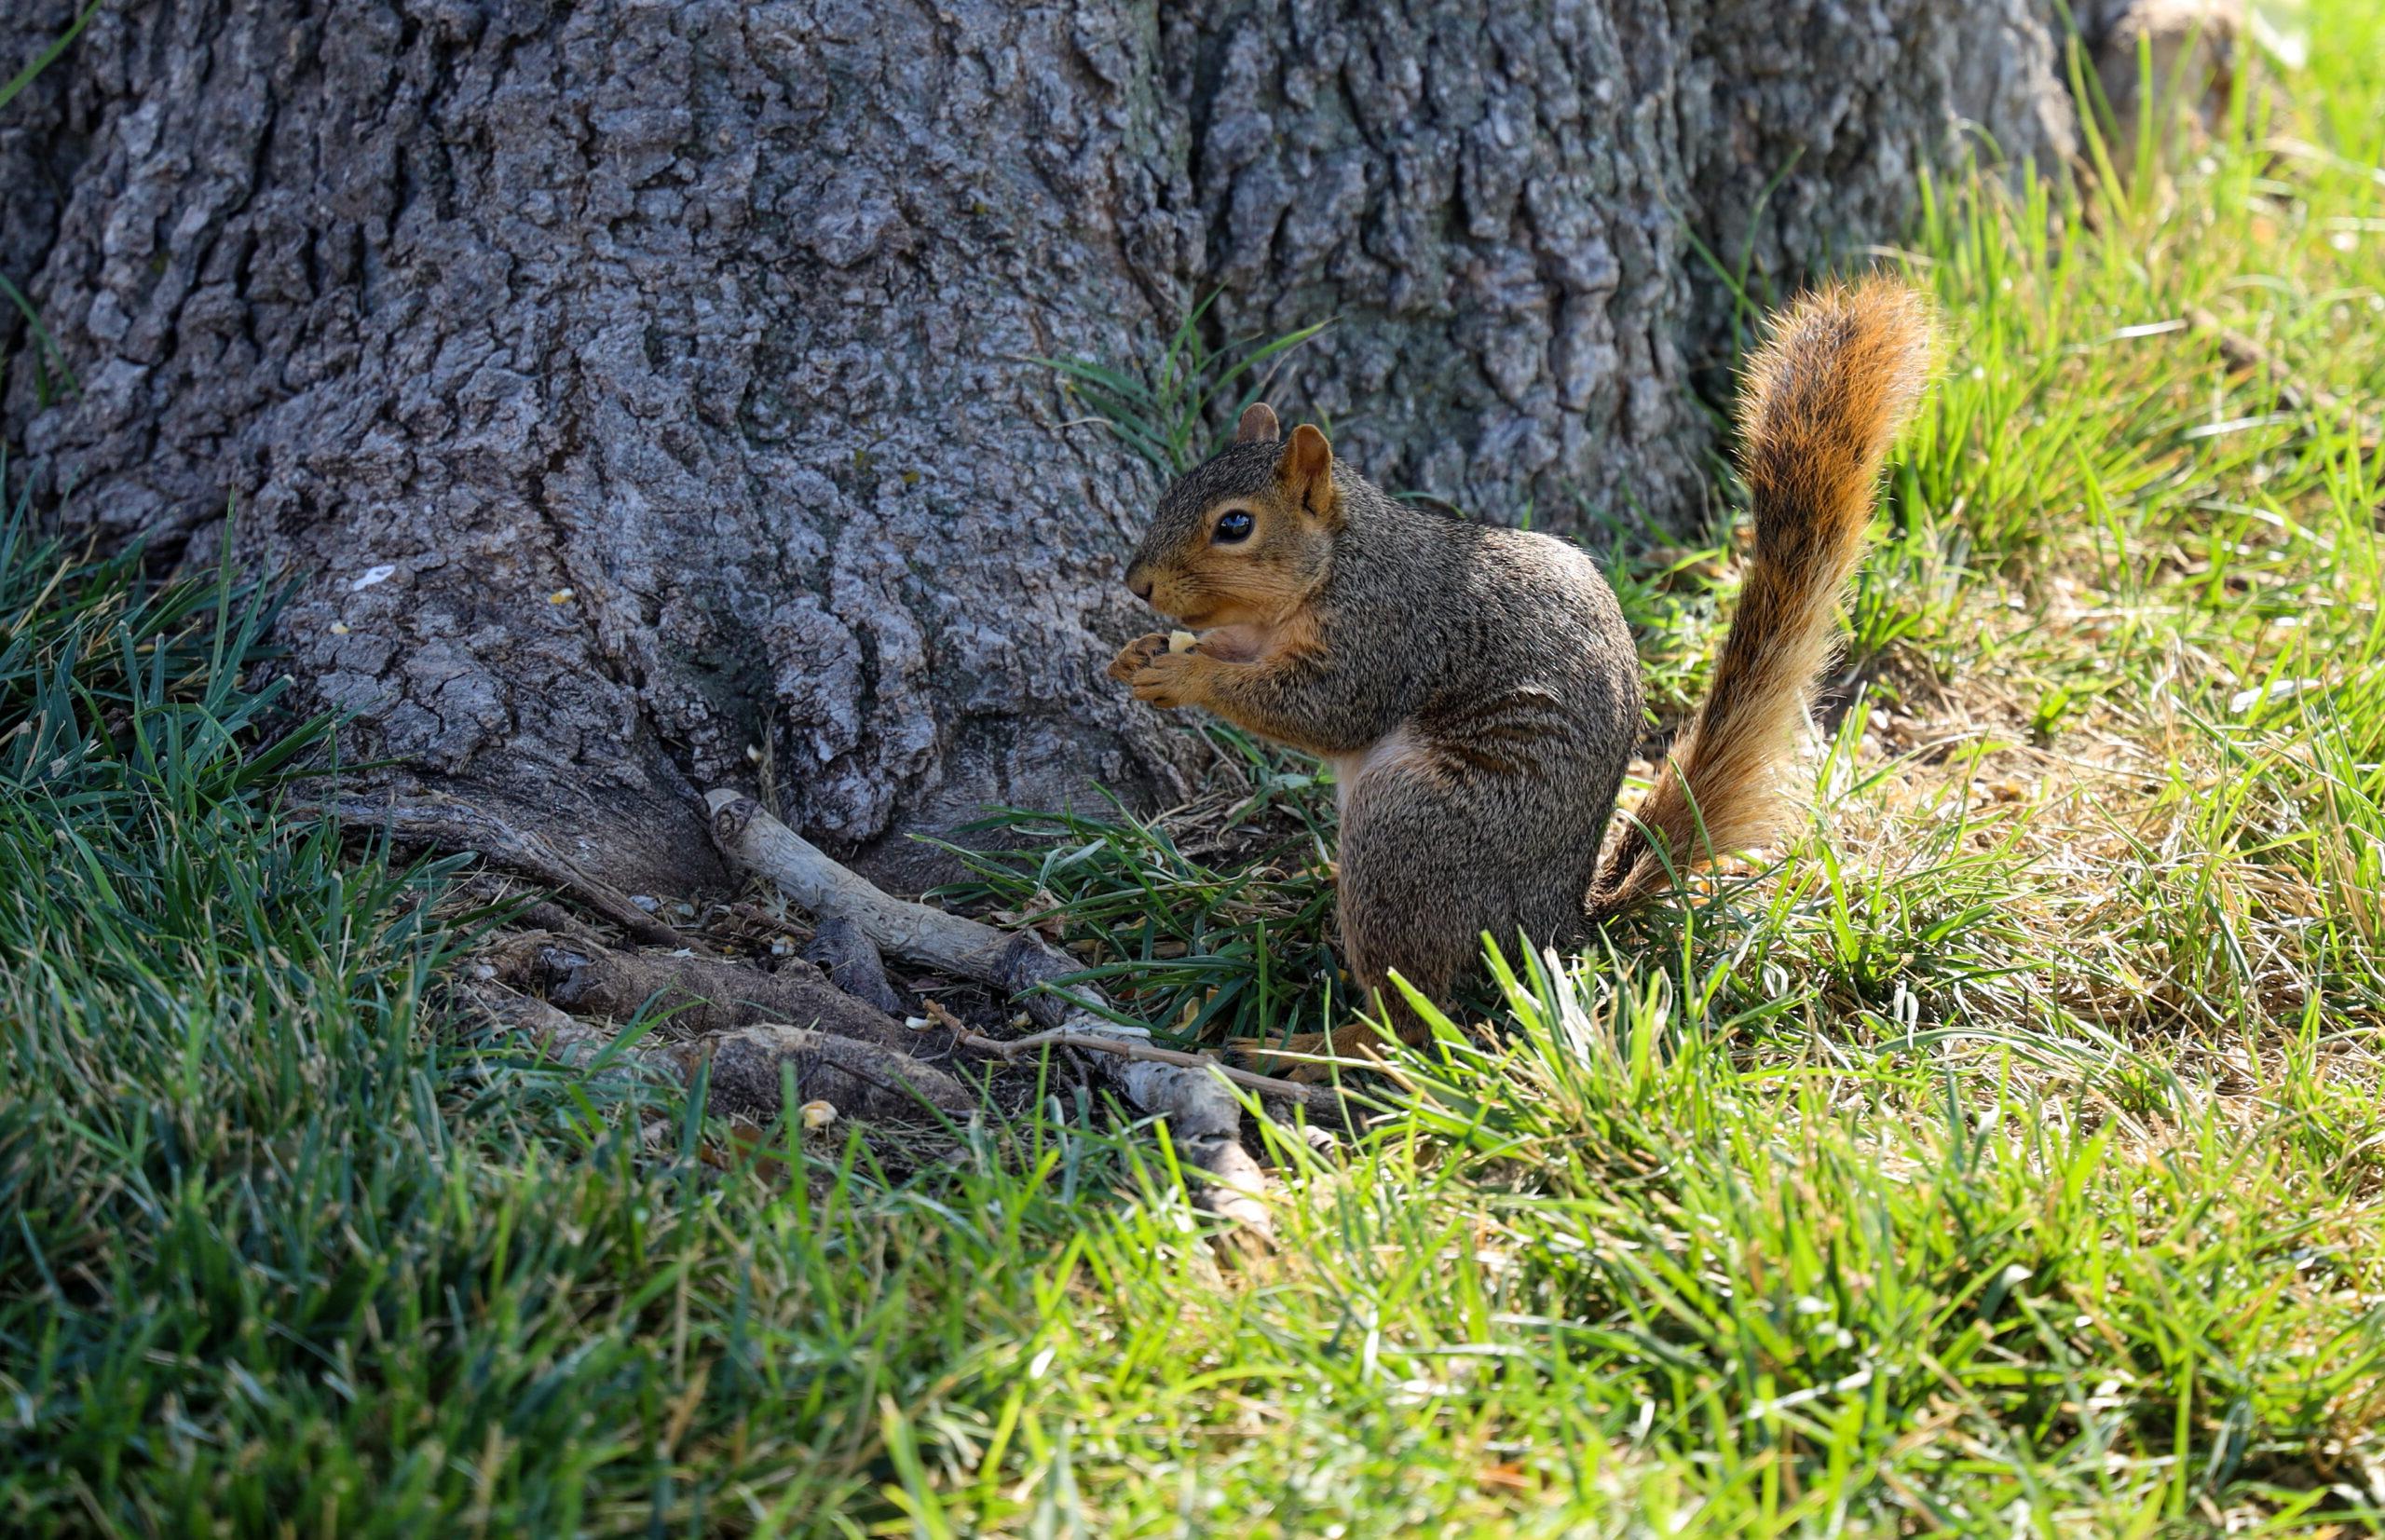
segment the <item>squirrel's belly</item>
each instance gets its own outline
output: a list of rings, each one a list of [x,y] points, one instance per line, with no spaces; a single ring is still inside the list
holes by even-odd
[[[1364,779],[1397,769],[1423,767],[1424,760],[1424,749],[1407,724],[1402,724],[1365,749],[1353,753],[1325,756],[1334,771],[1337,815],[1345,820],[1352,796]]]

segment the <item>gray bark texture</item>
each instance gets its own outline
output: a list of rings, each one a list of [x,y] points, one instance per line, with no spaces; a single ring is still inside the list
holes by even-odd
[[[203,558],[225,530],[246,566],[303,578],[280,632],[306,701],[358,713],[355,751],[401,760],[396,785],[454,793],[542,832],[585,867],[643,893],[721,879],[697,787],[771,780],[789,823],[897,887],[923,872],[908,831],[947,829],[989,802],[1167,795],[1198,761],[1188,737],[1100,677],[1111,648],[1147,625],[1117,578],[1157,483],[1027,357],[1150,355],[1195,296],[1222,292],[1205,322],[1220,340],[1334,321],[1290,360],[1271,392],[1287,417],[1323,416],[1346,457],[1391,487],[1441,494],[1476,516],[1584,530],[1602,517],[1686,525],[1707,512],[1732,312],[1699,242],[1774,294],[1898,236],[1915,205],[1915,172],[1974,154],[2055,165],[2075,147],[2051,7],[2035,0],[1220,0],[1202,6],[1110,0],[119,0],[0,119],[0,270],[32,293],[82,388],[44,403],[24,327],[0,320],[11,359],[0,433],[78,526]],[[16,0],[0,18],[0,74],[68,25],[75,0]]]

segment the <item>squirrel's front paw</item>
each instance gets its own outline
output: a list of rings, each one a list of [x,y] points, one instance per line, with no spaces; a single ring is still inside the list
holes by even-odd
[[[1162,649],[1145,661],[1129,678],[1135,698],[1164,709],[1173,709],[1192,702],[1192,675],[1198,662],[1197,655],[1166,651],[1166,638],[1161,637]]]
[[[1169,649],[1169,638],[1165,634],[1153,633],[1143,635],[1125,645],[1116,655],[1108,666],[1107,673],[1111,680],[1129,682],[1148,665],[1152,658],[1166,655]]]

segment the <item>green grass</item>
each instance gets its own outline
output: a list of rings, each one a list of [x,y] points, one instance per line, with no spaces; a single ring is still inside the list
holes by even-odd
[[[1107,425],[1127,449],[1163,475],[1181,474],[1227,443],[1213,429],[1219,416],[1231,420],[1261,398],[1283,357],[1330,324],[1322,320],[1277,337],[1236,340],[1212,347],[1201,323],[1220,292],[1215,292],[1188,307],[1158,355],[1146,364],[1108,362],[1079,358],[1025,360],[1056,373],[1064,394],[1089,415],[1088,420]]]
[[[334,833],[282,811],[327,731],[281,715],[265,634],[272,598],[217,573],[170,585],[34,540],[21,508],[0,537],[0,1528],[12,1533],[2218,1533],[2385,1524],[2385,584],[2378,564],[2385,272],[2385,13],[2344,0],[2313,7],[2315,48],[2286,108],[2256,103],[2176,181],[2092,206],[1938,184],[1905,265],[1943,303],[1951,362],[1894,475],[1802,831],[1575,958],[1522,957],[1423,1055],[1378,1124],[1327,1150],[1282,1140],[1281,1256],[1221,1273],[1164,1142],[1066,1092],[973,1125],[954,1159],[897,1179],[846,1124],[723,1171],[685,1113],[459,1028],[439,982],[486,922],[448,892],[453,870],[343,857]],[[1223,735],[1211,791],[1161,820],[999,813],[1033,848],[981,858],[957,898],[1046,920],[1127,1010],[1198,1041],[1310,1029],[1332,1018],[1329,790],[1312,769]],[[1729,593],[1731,542],[1616,552],[1666,715],[1696,700]],[[1179,389],[1153,447],[1189,453],[1206,429]]]

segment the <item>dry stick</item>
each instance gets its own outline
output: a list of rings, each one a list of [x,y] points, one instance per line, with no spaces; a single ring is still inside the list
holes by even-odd
[[[1008,1060],[1045,1047],[1076,1049],[1190,1069],[1213,1069],[1232,1082],[1268,1096],[1299,1102],[1314,1111],[1340,1116],[1343,1110],[1343,1097],[1329,1087],[1303,1084],[1221,1064],[1200,1055],[1113,1036],[1097,1036],[1062,1028],[1003,1042],[964,1029],[956,1039],[958,1044]]]
[[[714,842],[733,864],[772,879],[792,900],[820,918],[849,918],[878,947],[1024,998],[1023,1006],[1040,1024],[1075,1035],[1148,1048],[1139,1031],[1124,1029],[1034,988],[1080,970],[1077,963],[1030,933],[1015,934],[890,895],[829,858],[750,799],[729,789],[707,793]],[[1240,1141],[1240,1105],[1210,1062],[1197,1069],[1136,1053],[1111,1066],[1106,1076],[1124,1098],[1145,1113],[1165,1117],[1179,1152],[1210,1179],[1197,1201],[1264,1239],[1273,1240],[1272,1220],[1262,1200],[1266,1179]],[[1080,988],[1087,999],[1099,1000],[1097,990]]]
[[[318,801],[293,801],[292,810],[334,817],[348,826],[385,828],[396,842],[442,850],[477,852],[489,865],[574,895],[627,934],[647,944],[676,947],[689,944],[676,930],[639,908],[620,891],[585,873],[529,834],[519,831],[500,818],[457,800],[418,806],[335,798]]]

